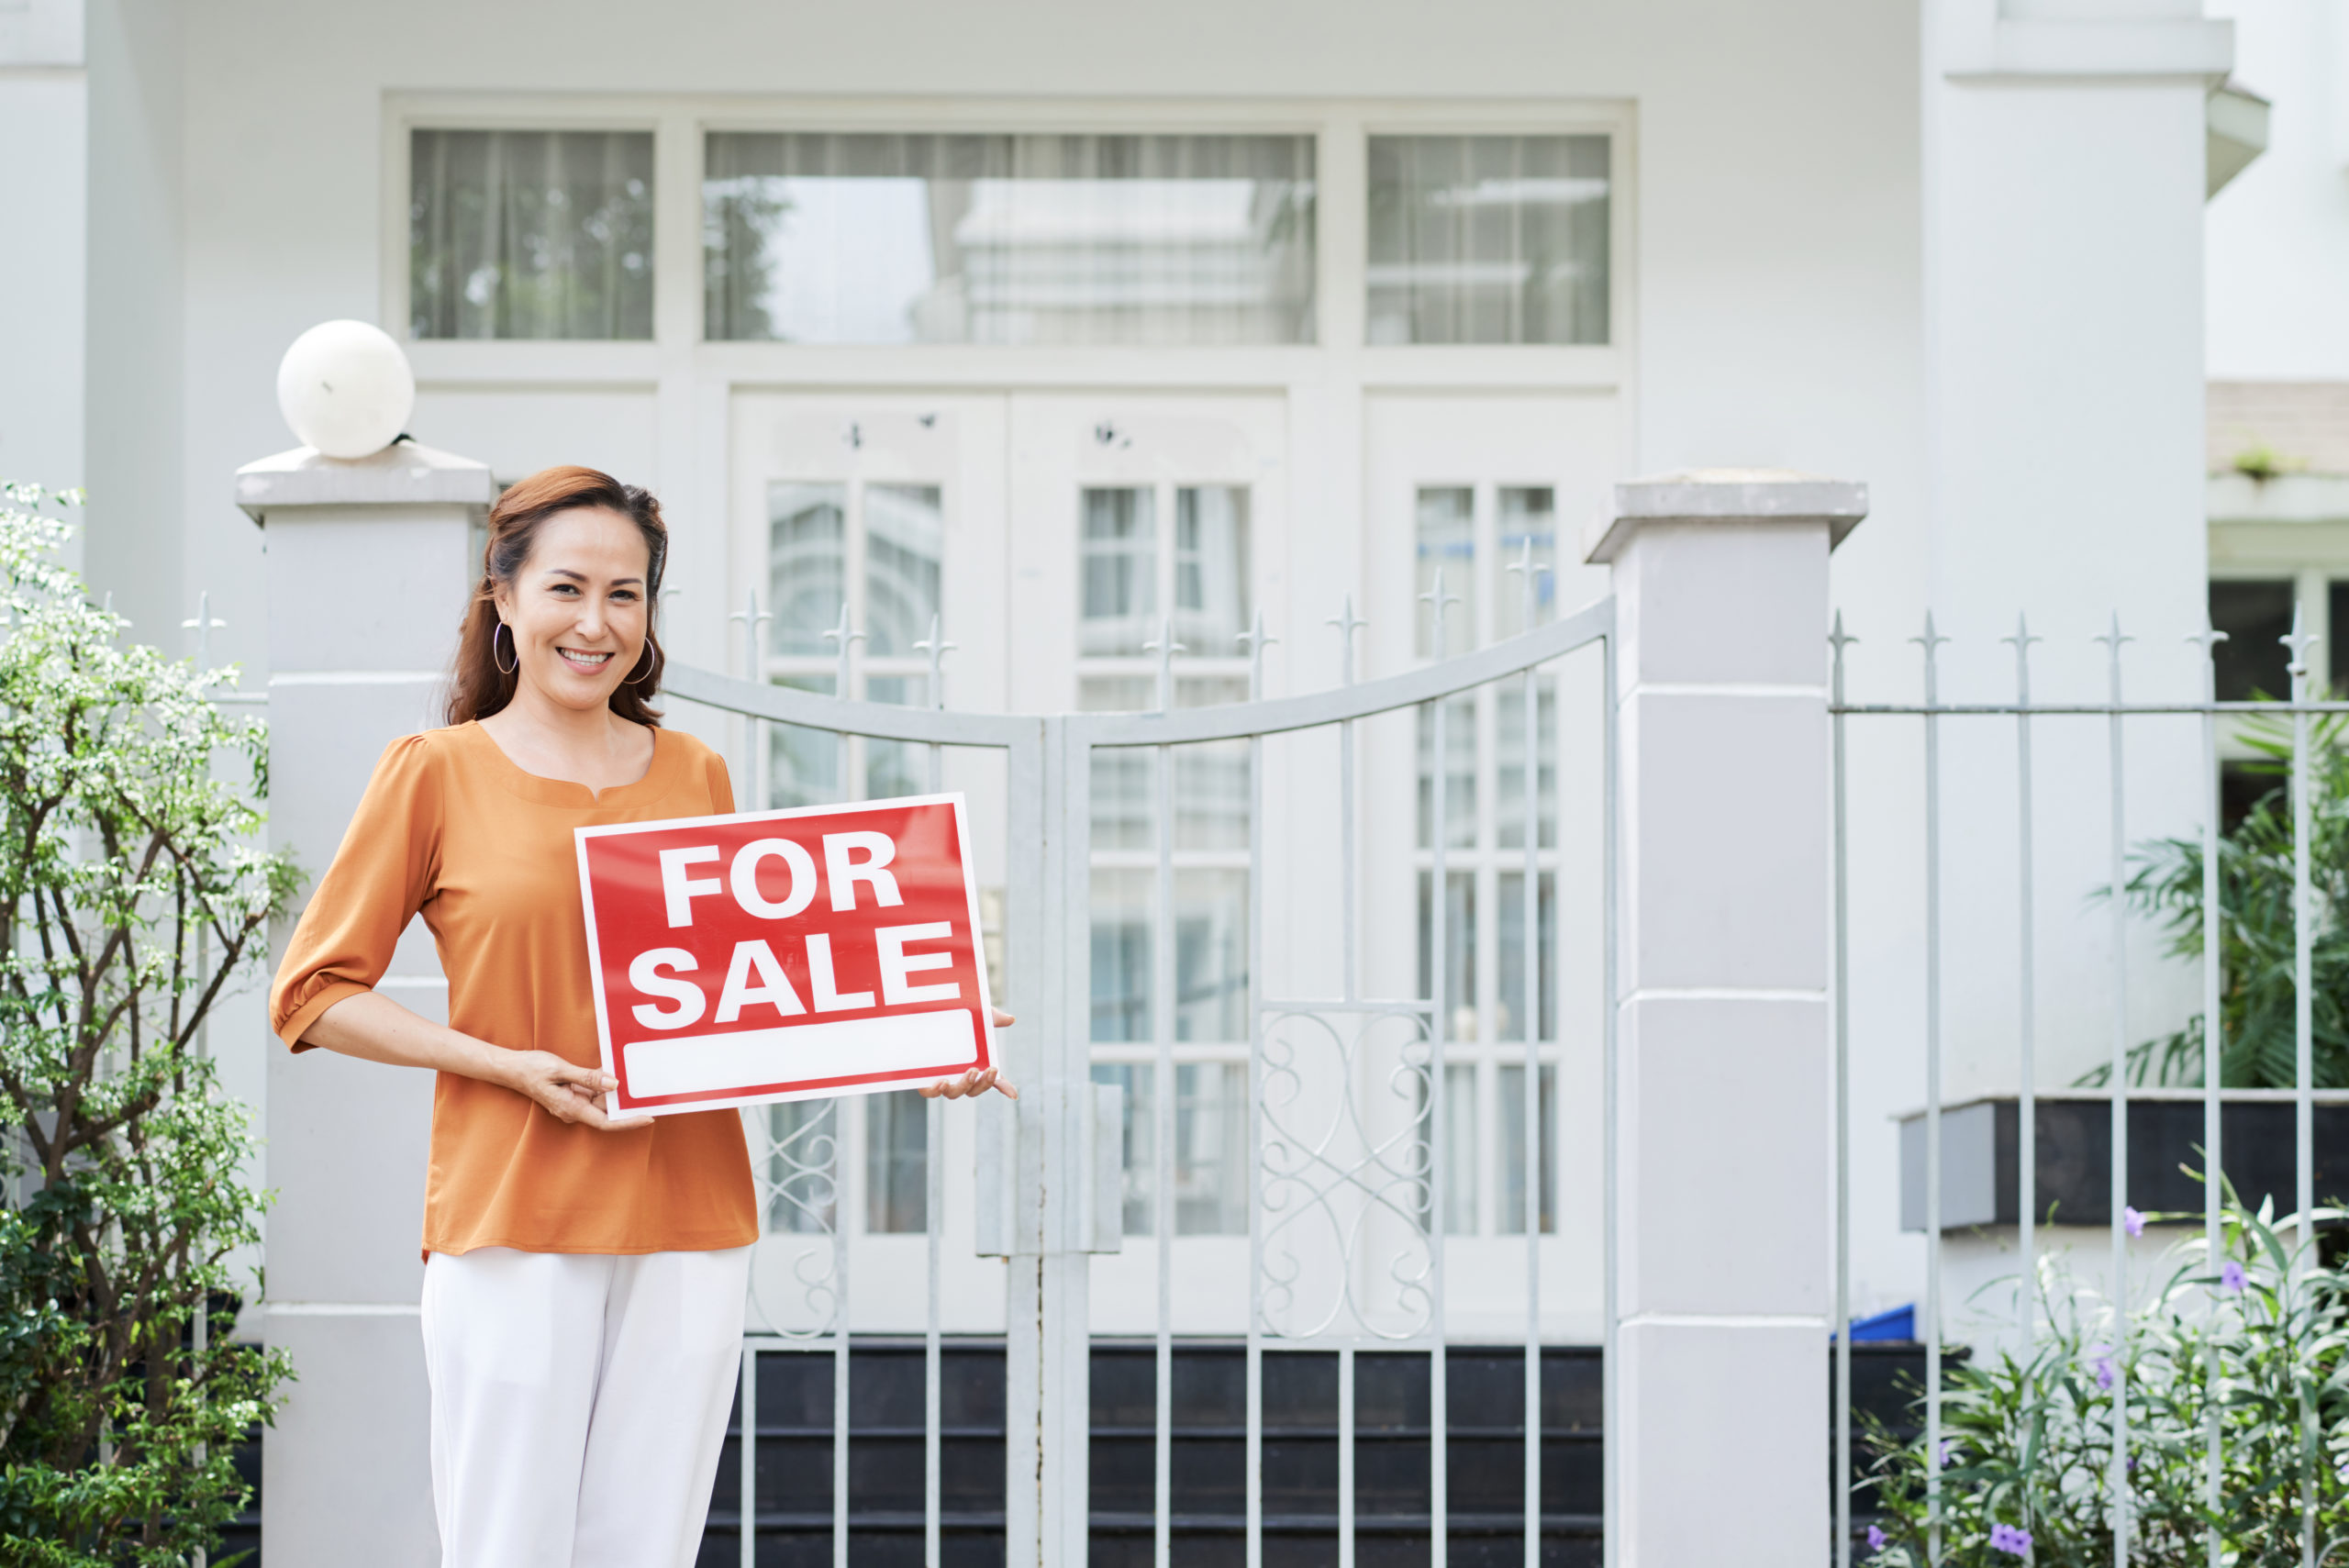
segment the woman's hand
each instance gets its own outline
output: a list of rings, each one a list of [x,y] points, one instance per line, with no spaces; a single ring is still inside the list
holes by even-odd
[[[604,1131],[625,1131],[651,1126],[653,1118],[643,1117],[615,1118],[606,1112],[606,1095],[618,1087],[617,1080],[598,1068],[579,1066],[551,1052],[533,1050],[504,1052],[502,1081],[506,1086],[526,1095],[562,1122],[584,1124]]]
[[[993,1089],[1016,1101],[1019,1097],[1017,1089],[1009,1081],[1001,1077],[999,1066],[983,1070],[974,1068],[960,1077],[941,1080],[918,1091],[925,1098],[943,1097],[951,1100],[977,1095]],[[1013,1015],[999,1007],[992,1009],[993,1025],[997,1029],[1008,1028],[1016,1021]]]

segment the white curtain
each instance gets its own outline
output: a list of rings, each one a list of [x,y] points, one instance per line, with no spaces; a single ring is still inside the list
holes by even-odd
[[[411,334],[417,339],[650,339],[652,315],[652,136],[646,132],[418,130],[411,139]]]
[[[1369,139],[1368,339],[1373,344],[1602,344],[1609,340],[1608,274],[1609,202],[1609,139],[1597,136],[1375,137]]]

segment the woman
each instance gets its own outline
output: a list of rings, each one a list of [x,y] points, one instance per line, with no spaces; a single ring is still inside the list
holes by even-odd
[[[651,706],[663,661],[652,629],[668,538],[654,497],[584,467],[540,472],[506,491],[491,513],[483,574],[464,617],[443,728],[395,740],[384,752],[338,854],[302,916],[273,991],[273,1027],[286,1043],[438,1072],[425,1210],[422,1328],[432,1396],[431,1473],[445,1568],[681,1568],[695,1559],[735,1385],[756,1204],[742,1128],[732,1111],[628,1118],[608,1117],[593,1011],[572,829],[577,826],[729,813],[735,805],[723,761],[696,739],[662,730]],[[412,917],[423,915],[448,979],[446,1028],[373,990]],[[925,1095],[1013,1091],[989,1070],[931,1085]]]

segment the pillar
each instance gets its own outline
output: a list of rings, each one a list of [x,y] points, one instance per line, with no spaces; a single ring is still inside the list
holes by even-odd
[[[1617,607],[1619,903],[1612,1197],[1617,1253],[1609,1514],[1618,1563],[1640,1568],[1813,1567],[1827,1555],[1831,1135],[1829,741],[1827,714],[1828,553],[1867,509],[1864,486],[1766,472],[1704,472],[1618,485],[1613,522],[1590,556],[1612,565]]]
[[[266,1340],[292,1354],[297,1376],[264,1446],[263,1529],[270,1558],[283,1562],[431,1564],[440,1561],[429,1473],[428,1395],[417,1316],[422,1273],[419,1247],[432,1088],[430,1076],[317,1051],[295,1055],[274,1045],[266,1080],[269,1179],[278,1196],[266,1224]],[[436,708],[473,569],[472,528],[497,493],[486,465],[402,441],[370,458],[341,462],[303,448],[239,470],[235,500],[263,528],[268,598],[272,849],[292,853],[310,882],[329,863],[380,752],[393,738],[440,724]],[[380,989],[418,1013],[445,1021],[447,994],[431,939],[419,920],[407,930]],[[281,954],[307,894],[307,885],[273,933],[273,954]]]

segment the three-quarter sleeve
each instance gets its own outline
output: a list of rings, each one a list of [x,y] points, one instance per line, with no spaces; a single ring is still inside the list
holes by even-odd
[[[433,892],[439,862],[442,789],[429,736],[413,735],[391,742],[379,761],[336,855],[312,894],[277,972],[271,996],[272,1030],[295,1051],[307,1050],[301,1038],[321,1015],[346,996],[372,989],[386,970],[402,932]]]

